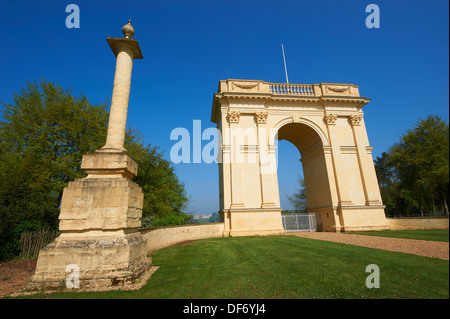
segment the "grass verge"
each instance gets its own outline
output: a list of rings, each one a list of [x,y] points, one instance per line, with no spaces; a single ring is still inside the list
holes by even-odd
[[[405,299],[428,298],[449,299],[449,261],[442,260],[343,244],[289,236],[270,236],[262,237],[219,238],[200,240],[188,244],[169,247],[155,252],[152,263],[160,268],[139,291],[82,292],[65,292],[30,295],[25,298],[89,298],[184,299],[245,299],[249,298],[270,299],[333,299],[398,298]],[[380,288],[367,288],[365,282],[368,275],[365,271],[368,264],[377,264],[380,269]]]

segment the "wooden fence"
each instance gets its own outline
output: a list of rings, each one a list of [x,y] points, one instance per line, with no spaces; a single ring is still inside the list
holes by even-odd
[[[20,255],[21,258],[37,258],[40,250],[46,246],[54,240],[60,233],[59,231],[36,231],[32,232],[21,233],[20,246],[21,250]]]

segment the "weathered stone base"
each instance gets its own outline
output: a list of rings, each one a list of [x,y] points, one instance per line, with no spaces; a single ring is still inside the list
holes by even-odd
[[[320,219],[319,228],[321,231],[332,232],[348,232],[371,231],[376,231],[389,230],[390,226],[385,216],[384,210],[384,206],[380,205],[375,205],[373,206],[344,206],[325,208],[317,210],[310,210],[311,213],[316,213],[316,216]]]
[[[119,286],[134,282],[138,278],[151,266],[151,262],[146,258],[147,248],[147,243],[138,231],[141,224],[143,201],[142,189],[130,179],[137,174],[137,164],[125,153],[96,152],[83,156],[82,168],[89,175],[85,178],[73,181],[64,190],[62,199],[59,230],[63,233],[54,242],[40,251],[35,273],[26,285],[26,289],[42,289],[65,288],[67,276],[74,279],[75,271],[79,273],[79,289],[92,289]]]
[[[390,230],[390,226],[385,216],[384,206],[380,205],[374,206],[356,206],[344,207],[346,206],[340,208],[341,220],[341,232],[347,232],[372,231]]]
[[[242,208],[240,209],[234,209],[224,210],[221,215],[224,222],[224,227],[223,236],[226,237],[249,236],[280,235],[285,233],[285,232],[282,226],[281,212],[281,208],[254,208],[252,209]]]
[[[66,239],[59,237],[51,244],[40,251],[35,273],[26,284],[25,290],[57,289],[66,287],[66,278],[72,274],[73,268],[66,268],[70,265],[75,265],[79,270],[79,289],[91,289],[115,287],[133,283],[151,267],[151,259],[146,257],[146,241],[138,232],[123,237],[107,238],[88,238]]]

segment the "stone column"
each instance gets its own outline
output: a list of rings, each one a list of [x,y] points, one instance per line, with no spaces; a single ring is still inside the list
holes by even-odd
[[[142,210],[144,197],[141,187],[131,180],[137,173],[137,165],[126,153],[124,146],[125,131],[131,75],[132,62],[133,58],[143,58],[136,40],[130,38],[134,32],[130,22],[122,28],[125,38],[106,38],[117,59],[116,70],[108,132],[107,143],[102,149],[83,156],[81,167],[87,174],[86,178],[71,181],[63,193],[59,218],[61,235],[52,243],[40,251],[35,272],[27,284],[27,289],[31,290],[43,288],[58,288],[67,276],[66,269],[68,265],[75,265],[79,270],[79,288],[91,289],[126,285],[141,277],[151,266],[151,259],[147,258],[147,240],[143,238],[138,229],[141,225]]]
[[[128,24],[124,26],[122,30],[126,38],[106,38],[117,59],[110,113],[106,143],[100,151],[113,152],[125,152],[124,144],[127,116],[130,90],[133,59],[143,59],[142,54],[138,44],[137,40],[130,38],[134,35],[134,30],[129,19]]]

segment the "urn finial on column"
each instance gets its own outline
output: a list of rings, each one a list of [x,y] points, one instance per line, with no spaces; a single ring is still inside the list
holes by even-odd
[[[129,19],[127,24],[123,26],[122,31],[126,39],[127,38],[131,38],[134,34],[134,29],[131,25],[131,20]]]

